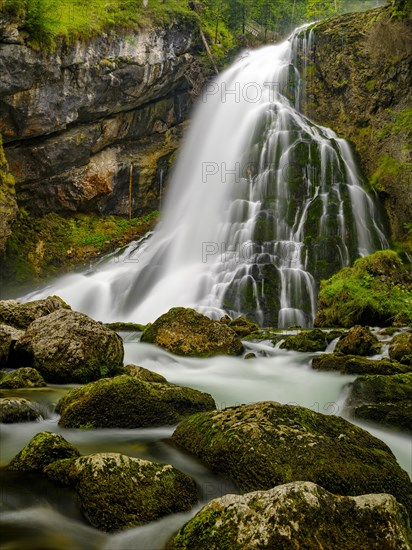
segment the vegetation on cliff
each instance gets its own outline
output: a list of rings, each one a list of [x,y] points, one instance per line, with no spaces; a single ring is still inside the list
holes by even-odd
[[[2,136],[0,132],[0,251],[4,248],[6,241],[10,234],[10,226],[16,214],[17,209],[15,195],[15,185],[13,176],[9,173],[7,162],[3,148]]]

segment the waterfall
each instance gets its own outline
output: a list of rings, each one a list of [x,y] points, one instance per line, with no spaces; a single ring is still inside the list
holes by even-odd
[[[193,307],[216,319],[227,312],[231,315],[245,314],[263,324],[284,327],[296,324],[306,327],[312,325],[315,313],[318,282],[359,257],[388,246],[374,197],[367,193],[348,144],[329,129],[312,123],[301,111],[305,103],[304,84],[305,65],[301,75],[298,69],[298,52],[305,63],[313,45],[313,32],[299,29],[283,43],[243,53],[232,65],[205,88],[173,173],[165,199],[160,222],[151,236],[134,243],[118,254],[110,256],[90,273],[62,277],[46,289],[30,295],[30,299],[52,293],[60,295],[74,307],[101,320],[132,320],[142,323],[152,321],[173,306]]]

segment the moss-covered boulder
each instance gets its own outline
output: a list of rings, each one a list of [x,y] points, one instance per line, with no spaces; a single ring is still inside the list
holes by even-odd
[[[412,324],[412,277],[396,253],[391,250],[384,250],[356,260],[353,267],[344,268],[329,279],[321,282],[315,326],[322,327],[350,327],[357,324],[375,326],[406,325]]]
[[[336,352],[345,354],[363,356],[367,356],[377,354],[381,349],[381,345],[375,335],[373,335],[368,327],[357,325],[350,329],[347,333],[340,338],[336,345],[335,350]]]
[[[240,495],[229,494],[208,503],[195,517],[185,524],[167,545],[168,550],[193,550],[293,549],[300,548],[313,550],[321,548],[339,550],[381,549],[408,550],[411,534],[406,509],[390,494],[371,494],[354,497],[350,496],[338,496],[313,483],[304,480],[275,487],[267,491],[261,491]]]
[[[228,326],[233,329],[240,338],[243,338],[258,330],[259,330],[259,325],[249,320],[242,316],[232,320],[229,316],[226,315],[219,320]]]
[[[159,464],[138,458],[133,458],[117,453],[101,453],[73,459],[67,459],[52,463],[45,469],[45,473],[49,478],[74,488],[79,498],[83,514],[91,525],[105,531],[115,531],[153,521],[166,515],[189,510],[198,501],[195,481],[170,465]]]
[[[173,353],[180,355],[199,357],[207,357],[215,355],[240,355],[243,351],[243,346],[235,331],[224,323],[214,321],[190,308],[175,307],[171,309],[165,314],[160,317],[152,324],[147,326],[142,335],[141,341],[155,344]]]
[[[59,425],[69,428],[133,428],[176,424],[187,416],[197,412],[210,410],[215,408],[215,402],[209,394],[193,389],[168,383],[152,382],[129,375],[121,375],[111,379],[103,379],[69,391],[59,402],[56,411],[61,414]]]
[[[4,398],[0,398],[0,423],[17,423],[35,421],[41,417],[39,409],[32,403],[26,399],[18,397],[8,397]]]
[[[407,431],[412,432],[412,373],[389,376],[367,375],[358,377],[350,386],[350,392],[346,404],[354,418],[369,420],[387,425],[394,426]]]
[[[157,373],[143,367],[136,365],[130,364],[125,366],[125,367],[121,369],[121,374],[125,374],[136,378],[142,380],[149,382],[164,383],[168,383],[167,379],[161,375]]]
[[[393,359],[405,364],[412,366],[412,332],[402,332],[401,334],[395,335],[390,343],[389,348],[389,356]]]
[[[303,331],[295,335],[287,336],[284,341],[280,346],[281,349],[293,350],[303,352],[311,352],[324,351],[328,344],[327,332],[326,333],[319,329],[314,329],[307,331]]]
[[[61,435],[49,432],[40,432],[33,437],[27,444],[11,461],[7,467],[8,470],[19,471],[42,472],[46,466],[57,460],[73,458],[78,458],[80,454],[77,449],[64,439]]]
[[[301,480],[311,481],[334,493],[344,495],[355,495],[384,492],[392,494],[412,512],[412,484],[406,472],[401,469],[391,451],[385,443],[340,417],[323,415],[302,407],[285,405],[274,402],[261,402],[251,405],[246,405],[193,415],[179,424],[173,435],[173,441],[182,448],[195,455],[214,471],[227,475],[237,483],[242,491],[268,489],[280,484]]]
[[[0,301],[0,323],[1,323],[25,330],[34,320],[47,315],[57,310],[71,308],[63,300],[56,296],[51,296],[44,299],[23,303],[13,300]]]
[[[0,325],[0,368],[8,366],[8,364],[12,362],[12,355],[14,347],[17,341],[24,335],[24,331],[15,328],[7,325]]]
[[[21,368],[9,373],[4,377],[0,381],[0,389],[34,388],[45,387],[46,384],[43,378],[38,371],[32,368],[29,367],[25,368]]]
[[[338,354],[340,353],[333,353],[329,354],[322,354],[313,358],[312,363],[312,368],[316,370],[327,371],[337,371],[346,374],[369,374],[390,375],[403,373],[412,371],[412,367],[400,363],[396,361],[385,358],[378,360],[372,360],[361,356]]]
[[[48,383],[85,383],[117,372],[118,367],[122,365],[124,352],[122,339],[113,331],[105,327],[84,314],[65,309],[59,309],[46,316],[37,319],[31,323],[24,335],[17,343],[13,354],[14,360],[21,366],[26,366],[36,368]]]

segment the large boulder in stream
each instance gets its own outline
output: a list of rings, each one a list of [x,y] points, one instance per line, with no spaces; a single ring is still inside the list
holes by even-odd
[[[167,550],[213,550],[274,549],[291,550],[299,548],[311,550],[319,549],[350,550],[371,549],[378,550],[409,550],[411,533],[406,509],[390,494],[371,494],[359,496],[337,496],[310,482],[298,481],[275,487],[267,491],[252,492],[244,495],[229,494],[208,503],[196,516],[183,526],[167,545]]]
[[[193,389],[176,385],[161,381],[149,381],[143,378],[142,374],[132,376],[124,374],[110,379],[103,379],[69,391],[59,402],[56,409],[61,415],[59,425],[68,428],[135,428],[176,424],[184,418],[197,412],[215,409],[215,402],[209,394]]]
[[[70,307],[60,298],[56,296],[51,296],[44,299],[23,303],[13,300],[8,300],[0,301],[0,324],[9,325],[21,329],[25,329],[35,320],[41,317],[48,315],[53,312],[60,309],[70,309]]]
[[[168,464],[160,464],[137,458],[133,458],[117,453],[100,453],[73,459],[65,459],[54,462],[44,469],[44,473],[51,479],[75,489],[79,498],[82,512],[91,525],[105,531],[115,531],[149,522],[170,514],[189,510],[198,500],[196,485],[193,479]]]
[[[327,371],[337,371],[346,374],[370,374],[389,375],[405,373],[412,371],[412,366],[405,365],[393,360],[386,358],[375,360],[360,356],[332,353],[330,354],[322,354],[313,358],[312,363],[312,368],[316,370]]]
[[[52,313],[37,319],[31,323],[24,335],[16,344],[14,351],[14,361],[21,366],[33,367],[40,372],[46,382],[63,384],[68,383],[86,383],[117,372],[123,361],[124,352],[122,339],[116,333],[82,313],[60,308]]]
[[[147,325],[141,337],[141,341],[155,344],[175,354],[180,355],[198,357],[209,357],[215,355],[240,355],[244,349],[240,339],[234,330],[224,323],[212,320],[190,308],[175,307],[171,309],[165,314],[158,318],[153,324]]]
[[[286,336],[283,343],[280,346],[281,349],[293,350],[303,352],[311,352],[324,351],[330,341],[331,341],[339,335],[335,332],[331,333],[325,332],[319,329],[314,329],[312,330],[308,330],[302,331],[295,335]]]
[[[38,407],[26,399],[19,397],[8,397],[4,398],[0,398],[0,423],[5,423],[9,424],[14,423],[29,422],[38,420],[41,415]]]
[[[412,332],[402,332],[401,334],[395,335],[390,343],[389,348],[389,356],[393,359],[412,367]]]
[[[79,451],[68,442],[59,434],[48,432],[38,432],[27,444],[11,461],[7,467],[8,470],[34,472],[43,472],[44,468],[55,461],[63,459],[76,458],[80,456]]]
[[[373,335],[368,327],[357,325],[349,330],[345,335],[342,335],[336,345],[335,350],[338,353],[363,356],[369,356],[378,353],[381,349],[381,345],[375,335]]]
[[[360,419],[368,420],[396,427],[407,431],[412,432],[412,373],[389,376],[372,375],[360,376],[350,385],[350,392],[346,404],[349,410],[354,417]]]
[[[173,441],[179,446],[199,458],[213,471],[227,475],[238,484],[242,491],[265,490],[281,484],[302,480],[311,481],[334,493],[344,495],[359,495],[369,493],[388,493],[393,495],[412,512],[412,484],[407,473],[400,468],[393,454],[387,445],[367,432],[340,417],[320,414],[303,407],[279,404],[275,402],[262,402],[251,405],[246,405],[193,415],[179,424],[173,435]]]

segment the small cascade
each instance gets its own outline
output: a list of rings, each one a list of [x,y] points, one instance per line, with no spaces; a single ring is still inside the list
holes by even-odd
[[[357,258],[388,246],[375,197],[368,194],[348,144],[331,130],[313,123],[301,111],[305,103],[304,81],[314,41],[313,30],[298,29],[288,41],[245,53],[204,90],[164,199],[161,221],[151,238],[130,246],[116,258],[99,265],[93,274],[67,276],[32,298],[52,292],[60,295],[75,307],[102,320],[132,320],[144,323],[152,321],[173,306],[193,307],[215,318],[227,313],[233,316],[244,314],[263,325],[286,327],[296,324],[306,327],[313,325],[318,283]]]

